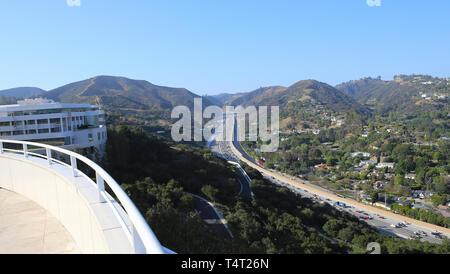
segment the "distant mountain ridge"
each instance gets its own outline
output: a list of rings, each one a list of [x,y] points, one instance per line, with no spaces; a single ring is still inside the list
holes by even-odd
[[[323,108],[340,114],[354,112],[364,115],[374,112],[378,114],[386,114],[392,111],[408,115],[423,111],[443,110],[448,109],[448,94],[450,90],[450,78],[439,78],[423,75],[401,75],[396,77],[391,81],[385,81],[378,78],[365,78],[340,84],[335,87],[315,80],[302,80],[288,87],[278,86],[262,87],[253,91],[233,94],[227,93],[202,97],[184,88],[175,88],[155,85],[145,80],[135,80],[123,77],[109,76],[98,76],[68,84],[49,91],[31,87],[21,87],[0,91],[0,96],[22,98],[35,97],[39,96],[61,102],[98,104],[111,112],[116,112],[117,116],[138,117],[135,123],[156,119],[165,123],[170,120],[170,112],[176,106],[188,106],[192,111],[194,98],[203,98],[203,106],[216,105],[220,106],[229,105],[281,106],[283,118],[296,117],[303,111],[310,112],[307,108]]]
[[[222,93],[220,94],[208,96],[208,100],[209,99],[216,105],[221,106],[225,105],[228,101],[234,98],[236,98],[244,94],[245,93]]]
[[[264,100],[276,95],[286,90],[286,87],[278,86],[271,86],[267,87],[262,87],[253,91],[246,93],[241,94],[237,96],[231,97],[224,103],[235,106],[240,105],[246,106],[251,105],[260,105]]]
[[[314,80],[302,80],[288,87],[276,86],[266,87],[244,94],[229,101],[227,104],[234,105],[241,105],[245,106],[252,105],[262,105],[273,106],[277,105],[283,107],[296,102],[310,102],[314,104],[318,103],[338,112],[350,112],[354,111],[361,114],[365,114],[369,112],[368,109],[362,106],[349,96],[344,94],[335,88],[325,83]]]
[[[119,109],[132,109],[136,110],[159,109],[170,109],[179,105],[185,105],[192,107],[194,98],[200,98],[200,96],[195,94],[184,88],[174,88],[155,85],[143,80],[134,80],[123,77],[107,76],[98,76],[89,79],[69,84],[44,93],[42,96],[56,101],[65,102],[87,103],[94,104],[98,103],[104,106]],[[206,104],[211,104],[206,98]]]
[[[16,87],[18,88],[13,88],[4,90],[0,90],[0,96],[6,97],[25,98],[36,96],[38,96],[46,92],[45,90],[35,87]]]

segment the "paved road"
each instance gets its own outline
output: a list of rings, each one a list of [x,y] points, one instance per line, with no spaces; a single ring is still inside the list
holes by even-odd
[[[211,203],[199,196],[191,193],[187,193],[195,198],[197,203],[196,208],[204,222],[208,224],[216,233],[218,235],[222,237],[233,237],[227,226],[226,221],[221,215],[218,211]]]
[[[268,170],[256,163],[255,160],[248,155],[237,140],[237,123],[235,123],[234,134],[235,138],[230,142],[226,142],[222,151],[228,159],[240,159],[259,171],[268,179],[274,183],[287,187],[303,196],[308,197],[317,202],[328,203],[339,210],[347,212],[358,217],[369,217],[373,218],[369,220],[361,219],[374,226],[381,232],[403,238],[409,238],[414,237],[420,230],[426,233],[421,235],[420,240],[436,243],[440,243],[442,240],[431,233],[438,231],[446,237],[450,237],[450,230],[406,217],[345,198],[323,188],[313,185],[306,181],[297,178],[293,178],[277,172]],[[346,203],[346,207],[334,206],[337,201]],[[390,225],[396,225],[402,222],[406,222],[406,225],[399,227],[393,227]],[[234,119],[233,117],[227,116],[226,119]]]
[[[239,195],[253,199],[253,195],[251,191],[251,187],[250,185],[251,181],[249,177],[245,173],[238,163],[240,158],[235,157],[232,152],[232,148],[229,146],[229,142],[224,141],[216,140],[218,134],[220,134],[223,132],[216,132],[216,134],[212,136],[208,142],[207,146],[212,152],[220,157],[224,158],[236,167],[238,171],[238,177],[237,179],[241,186],[241,188],[238,194]]]

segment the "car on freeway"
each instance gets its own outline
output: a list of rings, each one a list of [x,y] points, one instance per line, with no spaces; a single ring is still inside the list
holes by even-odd
[[[383,216],[379,216],[380,219],[387,219]]]
[[[362,211],[358,210],[354,211],[357,213],[362,213]]]

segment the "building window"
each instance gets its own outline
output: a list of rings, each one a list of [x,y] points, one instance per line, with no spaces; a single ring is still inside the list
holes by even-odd
[[[13,135],[24,135],[24,131],[23,130],[19,130],[17,131],[13,131]]]
[[[98,136],[98,141],[102,140],[101,139],[101,133],[99,131]]]
[[[39,129],[38,132],[40,134],[42,134],[49,133],[49,129]]]
[[[26,123],[24,124],[29,125],[35,125],[36,121],[34,120],[29,120],[24,122]]]
[[[13,121],[12,124],[14,126],[22,126],[23,125],[23,121]]]
[[[53,118],[55,119],[50,119],[50,123],[53,124],[60,124],[61,123],[61,119],[59,118]]]
[[[0,127],[6,126],[10,126],[10,122],[0,122]]]
[[[88,136],[88,141],[91,141],[89,142],[93,141],[93,137],[92,133],[89,133]]]
[[[36,130],[32,129],[34,130],[28,130],[27,129],[26,134],[36,134],[37,133]]]
[[[0,132],[0,136],[11,136],[11,132]]]
[[[48,119],[39,119],[38,121],[37,119],[37,124],[40,125],[44,124],[48,124]]]

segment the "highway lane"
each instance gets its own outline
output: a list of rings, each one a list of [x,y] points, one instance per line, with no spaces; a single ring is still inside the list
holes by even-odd
[[[218,135],[223,133],[221,131],[217,131],[207,142],[207,146],[212,152],[220,157],[224,158],[236,167],[238,171],[238,177],[237,179],[241,186],[240,192],[237,194],[253,199],[253,195],[251,191],[251,187],[250,185],[251,181],[245,172],[238,163],[239,159],[232,154],[232,149],[228,146],[228,142],[225,141],[217,140]],[[222,119],[219,123],[223,121]]]
[[[437,238],[430,233],[434,231],[410,223],[405,226],[407,227],[391,227],[392,224],[397,224],[404,221],[398,219],[387,217],[377,213],[371,212],[360,207],[350,206],[343,207],[334,205],[339,200],[328,198],[324,196],[318,195],[313,191],[309,191],[298,186],[293,185],[263,173],[263,177],[280,186],[289,188],[293,192],[297,193],[303,197],[309,198],[316,202],[327,203],[331,206],[335,207],[337,210],[344,211],[357,217],[371,217],[374,219],[360,219],[375,227],[381,232],[393,236],[408,239],[414,236],[414,232],[417,231],[423,230],[427,231],[427,236],[422,236],[421,241],[426,241],[434,243],[440,243],[441,239]]]
[[[241,185],[241,190],[238,194],[249,198],[253,198],[253,196],[251,190],[249,181],[247,179],[241,171],[238,176],[239,176],[238,180]]]
[[[235,123],[234,134],[235,138],[231,141],[227,142],[227,149],[221,152],[231,153],[226,157],[235,159],[237,158],[245,162],[262,173],[266,178],[275,183],[279,183],[284,186],[305,196],[314,199],[313,194],[315,194],[319,202],[326,202],[333,206],[337,201],[346,203],[348,207],[344,208],[336,207],[340,210],[344,210],[353,215],[358,217],[363,216],[369,216],[374,219],[364,221],[376,227],[381,232],[403,238],[411,238],[419,231],[425,231],[427,234],[422,236],[421,241],[427,241],[435,243],[439,243],[443,241],[430,233],[437,230],[447,237],[450,237],[450,230],[406,217],[400,215],[351,200],[338,195],[330,191],[311,184],[298,178],[292,178],[280,173],[268,170],[256,163],[256,161],[248,155],[237,140],[237,123]],[[403,227],[392,227],[391,225],[395,225],[405,221],[409,224]],[[356,210],[362,212],[357,214]],[[234,118],[227,116],[227,119]]]

